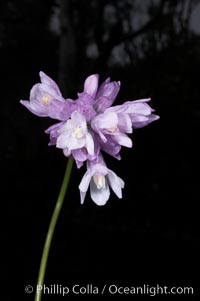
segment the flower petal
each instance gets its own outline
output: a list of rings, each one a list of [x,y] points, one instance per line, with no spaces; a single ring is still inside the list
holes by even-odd
[[[61,129],[64,123],[65,122],[60,122],[51,126],[46,130],[45,129],[45,133],[50,135],[50,140],[49,145],[56,145],[57,139],[60,133],[60,129]]]
[[[48,112],[47,112],[46,108],[44,108],[39,104],[35,102],[25,101],[27,100],[21,100],[20,103],[26,107],[30,112],[40,117],[46,117],[48,116]]]
[[[110,155],[114,157],[118,160],[122,159],[121,158],[119,153],[121,149],[121,145],[120,145],[117,143],[110,140],[108,140],[108,143],[104,143],[100,142],[101,147],[101,151],[102,150]]]
[[[122,105],[127,106],[127,108],[125,112],[125,113],[129,114],[133,114],[150,115],[152,111],[151,107],[147,104],[147,103],[139,101],[129,101],[131,102],[126,102]]]
[[[109,168],[108,173],[108,181],[112,189],[118,197],[118,198],[122,198],[122,188],[124,188],[124,181],[119,177],[111,170]]]
[[[98,90],[96,95],[96,99],[97,99],[102,96],[103,96],[104,91],[105,87],[106,84],[110,83],[110,78],[108,78],[103,82],[102,82]]]
[[[83,165],[83,162],[81,161],[76,160],[76,165],[79,170]]]
[[[62,149],[68,148],[68,146],[69,142],[68,144],[69,135],[65,134],[62,134],[58,136],[57,140],[56,147]]]
[[[152,114],[148,116],[139,115],[133,114],[130,115],[130,116],[132,123],[133,128],[140,128],[145,126],[154,121],[159,119],[160,117],[158,115]]]
[[[105,186],[105,187],[100,189],[99,190],[94,182],[93,178],[92,177],[90,184],[90,194],[92,199],[96,204],[100,206],[105,205],[108,200],[110,196],[110,190],[108,185],[106,181]]]
[[[132,140],[125,134],[118,132],[117,132],[112,135],[112,139],[118,143],[119,144],[126,147],[131,148],[132,146]]]
[[[87,133],[86,138],[85,146],[87,150],[90,155],[94,155],[94,143],[92,135],[89,133]]]
[[[86,193],[87,192],[84,192],[80,191],[81,204],[83,204],[85,199]]]
[[[84,116],[77,111],[73,111],[75,112],[72,112],[71,119],[75,127],[76,126],[81,126],[81,129],[82,127],[85,131],[86,127],[86,120]]]
[[[67,148],[65,148],[64,150],[63,148],[63,152],[66,157],[69,157],[71,154],[71,150],[70,150]]]
[[[39,74],[41,81],[44,84],[50,86],[54,89],[58,96],[62,96],[59,88],[53,79],[52,79],[43,72],[41,71],[40,70]]]
[[[79,185],[79,188],[81,192],[85,192],[86,193],[88,189],[90,182],[92,176],[89,170],[87,170],[82,179]]]
[[[92,75],[86,78],[88,79],[85,80],[84,87],[84,93],[86,93],[93,97],[93,99],[96,95],[96,94],[98,87],[99,75],[97,74],[93,75]]]
[[[118,121],[118,117],[116,113],[114,112],[107,112],[98,115],[92,119],[91,124],[92,128],[100,135],[101,139],[105,142],[107,141],[104,135],[103,134],[102,130],[105,129],[109,129],[107,130],[117,127]]]
[[[120,89],[120,82],[108,82],[103,84],[102,88],[100,88],[100,91],[98,91],[96,99],[94,106],[97,112],[104,112],[106,108],[110,107],[116,98],[117,95]]]
[[[87,161],[87,154],[81,149],[74,149],[76,150],[72,150],[72,154],[75,160],[81,162],[85,161],[86,159]]]
[[[118,116],[118,127],[120,131],[120,132],[127,133],[132,133],[132,123],[130,118],[128,114],[123,113],[119,113]]]

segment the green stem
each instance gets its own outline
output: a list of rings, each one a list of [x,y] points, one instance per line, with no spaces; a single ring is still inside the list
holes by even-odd
[[[42,290],[47,263],[50,247],[55,228],[58,218],[64,199],[66,191],[68,187],[70,177],[72,169],[73,163],[73,159],[71,156],[68,160],[66,169],[62,184],[60,191],[54,210],[50,223],[45,242],[42,255],[39,272],[38,276],[37,287],[35,295],[35,301],[40,301],[42,296]]]

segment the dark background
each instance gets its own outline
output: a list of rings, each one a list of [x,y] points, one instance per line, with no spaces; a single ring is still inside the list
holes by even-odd
[[[17,261],[16,275],[24,263],[24,281],[20,283],[23,291],[26,284],[35,285],[44,241],[63,176],[67,160],[59,149],[47,147],[48,137],[43,131],[55,121],[45,118],[40,118],[32,114],[19,104],[20,99],[28,99],[31,86],[39,81],[38,73],[41,69],[59,83],[64,96],[74,98],[77,92],[82,90],[85,77],[93,73],[99,73],[101,82],[110,75],[112,80],[120,80],[122,84],[116,103],[141,98],[152,97],[151,104],[161,118],[146,128],[135,130],[133,134],[133,149],[123,149],[121,162],[106,156],[107,163],[126,183],[122,200],[117,199],[113,193],[107,205],[99,208],[91,200],[88,193],[84,206],[80,206],[78,185],[85,171],[85,167],[80,170],[74,169],[66,199],[59,218],[51,248],[45,280],[45,284],[59,284],[66,286],[79,283],[83,284],[116,283],[123,286],[144,285],[190,285],[197,288],[194,293],[198,296],[199,252],[199,165],[200,83],[200,41],[198,16],[200,20],[199,0],[162,1],[98,0],[86,1],[82,0],[56,1],[22,0],[24,1],[0,1],[0,52],[2,140],[1,147],[1,168],[3,177],[2,188],[2,204],[8,204],[8,216],[5,220],[4,228],[11,230],[2,237],[6,238],[5,245],[11,244],[10,255],[12,266],[8,276],[13,275],[13,268]],[[46,296],[42,300],[57,300],[58,296]],[[11,289],[6,296],[10,301],[13,293]],[[33,300],[33,295],[24,295],[26,300]]]

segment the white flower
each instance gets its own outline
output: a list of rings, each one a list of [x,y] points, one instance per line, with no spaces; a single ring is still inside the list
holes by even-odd
[[[88,131],[86,120],[84,116],[77,111],[74,111],[71,116],[71,118],[67,120],[64,124],[59,130],[59,137],[58,135],[56,146],[59,148],[63,149],[65,153],[71,153],[72,150],[75,150],[85,148],[85,150],[89,153],[87,154],[93,155],[94,153],[94,142],[92,136]]]
[[[110,192],[109,185],[115,193],[118,197],[118,198],[122,198],[122,188],[124,188],[124,181],[119,177],[111,170],[107,168],[103,159],[101,155],[99,155],[98,160],[92,161],[88,161],[87,166],[87,170],[81,181],[80,185],[79,185],[81,200],[82,205],[83,203],[89,186],[90,184],[90,194],[93,201],[98,205],[106,205],[104,204],[108,201],[110,194]]]

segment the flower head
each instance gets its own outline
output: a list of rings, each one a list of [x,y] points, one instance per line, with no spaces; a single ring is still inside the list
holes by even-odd
[[[120,160],[120,151],[123,146],[130,148],[132,147],[132,141],[129,136],[135,128],[140,128],[145,126],[160,117],[153,113],[153,109],[149,105],[150,98],[132,101],[128,101],[120,105],[112,106],[120,90],[120,81],[115,81],[111,82],[109,77],[99,87],[99,75],[95,74],[90,76],[85,79],[83,92],[79,93],[76,100],[68,99],[63,98],[57,85],[52,79],[42,72],[40,72],[41,83],[34,85],[30,93],[30,101],[22,101],[20,102],[33,113],[39,116],[43,117],[47,116],[60,121],[60,122],[49,127],[46,132],[50,137],[49,145],[56,145],[56,147],[62,149],[66,157],[73,156],[79,169],[85,161],[87,165],[87,170],[79,186],[81,198],[81,203],[83,203],[89,186],[92,200],[99,205],[104,205],[110,197],[110,187],[120,199],[122,196],[122,188],[124,188],[124,182],[114,172],[107,168],[102,156],[101,151],[105,152]]]

